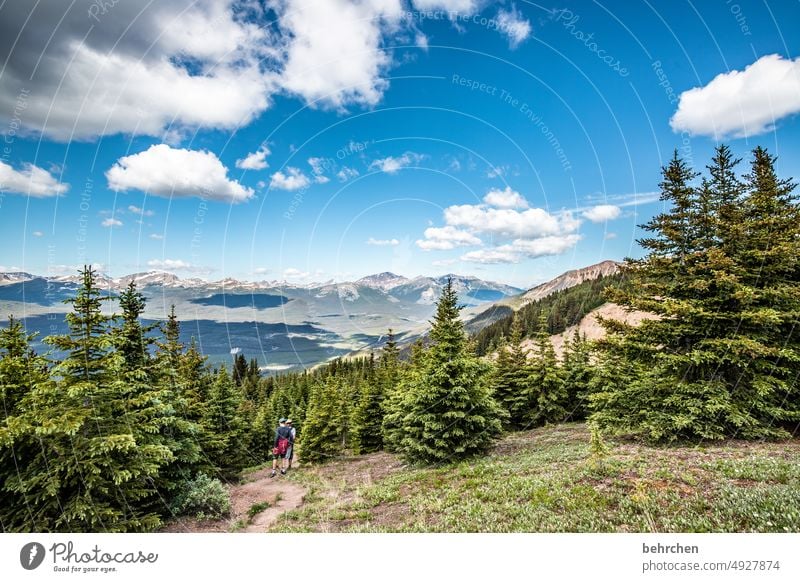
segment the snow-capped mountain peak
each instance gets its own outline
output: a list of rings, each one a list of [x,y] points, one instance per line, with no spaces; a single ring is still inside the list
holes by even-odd
[[[389,272],[383,272],[381,273],[367,276],[355,281],[355,284],[385,291],[388,291],[394,288],[409,282],[409,278]]]

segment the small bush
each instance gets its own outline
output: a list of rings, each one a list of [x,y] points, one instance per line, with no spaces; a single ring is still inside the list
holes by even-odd
[[[229,514],[230,510],[230,496],[224,485],[217,479],[213,479],[204,474],[200,474],[192,481],[188,482],[185,492],[180,496],[176,505],[176,511],[180,514],[194,515],[197,519],[218,519]]]

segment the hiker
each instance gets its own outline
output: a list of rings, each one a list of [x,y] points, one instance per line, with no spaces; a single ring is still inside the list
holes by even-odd
[[[277,467],[278,459],[281,458],[281,467],[280,471],[282,475],[286,475],[286,459],[289,448],[293,443],[293,438],[291,428],[286,424],[287,419],[282,417],[279,421],[279,427],[276,429],[272,452],[273,454],[273,466],[270,478],[275,477],[277,473]]]
[[[287,454],[288,464],[287,470],[291,469],[292,465],[294,444],[296,437],[296,429],[293,425],[293,421],[291,419],[287,419],[286,424],[291,430],[291,436],[290,443]]]

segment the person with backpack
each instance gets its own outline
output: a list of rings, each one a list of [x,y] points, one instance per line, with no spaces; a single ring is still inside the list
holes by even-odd
[[[286,424],[290,429],[291,433],[290,445],[287,453],[288,465],[287,470],[291,469],[292,465],[293,455],[294,443],[296,439],[296,430],[291,419],[287,419]]]
[[[279,421],[279,427],[276,429],[272,452],[273,454],[273,464],[270,478],[276,477],[278,460],[281,459],[281,467],[280,471],[282,475],[286,475],[286,461],[287,453],[293,442],[293,438],[291,428],[286,424],[287,418],[281,418]]]

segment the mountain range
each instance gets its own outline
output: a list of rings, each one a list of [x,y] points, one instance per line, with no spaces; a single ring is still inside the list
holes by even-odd
[[[565,273],[553,280],[528,290],[473,277],[453,274],[435,277],[421,276],[410,278],[388,272],[367,276],[352,282],[332,282],[297,284],[284,281],[242,281],[230,278],[214,281],[179,277],[163,270],[136,273],[117,278],[98,275],[99,285],[113,297],[134,280],[148,302],[142,317],[149,321],[162,321],[173,305],[182,326],[182,340],[196,342],[213,363],[228,362],[231,355],[240,352],[257,359],[264,370],[273,371],[309,366],[349,353],[377,348],[384,342],[387,329],[392,328],[399,339],[409,339],[425,333],[434,310],[434,305],[448,279],[452,280],[464,309],[463,316],[471,332],[494,320],[493,314],[503,314],[539,297],[616,270],[616,263],[606,262]],[[81,281],[80,275],[46,277],[18,271],[0,273],[0,318],[11,316],[24,320],[29,332],[39,332],[39,338],[67,330],[62,315],[70,309],[64,301],[73,296]],[[118,310],[115,301],[105,303],[107,314]]]

